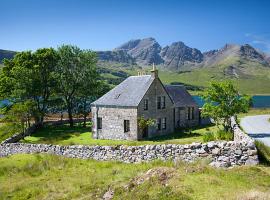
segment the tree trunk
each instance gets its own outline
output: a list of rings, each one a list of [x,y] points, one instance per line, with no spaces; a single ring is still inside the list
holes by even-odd
[[[85,112],[84,116],[83,127],[86,128],[86,124],[87,114]]]
[[[70,127],[73,127],[74,126],[72,113],[72,109],[70,105],[68,105],[68,115],[69,119]]]

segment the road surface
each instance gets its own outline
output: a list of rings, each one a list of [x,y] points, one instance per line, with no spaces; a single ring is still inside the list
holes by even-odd
[[[241,119],[240,124],[243,129],[247,134],[255,139],[263,142],[267,145],[270,146],[270,123],[269,121],[270,115],[257,115],[255,116],[248,116]]]

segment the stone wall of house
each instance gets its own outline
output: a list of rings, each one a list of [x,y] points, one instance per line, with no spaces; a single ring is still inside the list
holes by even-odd
[[[135,108],[131,108],[117,107],[119,108],[111,107],[92,107],[92,111],[93,125],[92,129],[93,131],[93,138],[98,139],[104,139],[125,140],[137,140],[137,132],[138,128],[137,121],[137,109]],[[124,120],[129,120],[130,122],[130,131],[128,132],[124,132]],[[102,129],[98,129],[97,124],[97,119],[98,117],[102,118]]]
[[[222,141],[224,142],[209,142],[204,144],[196,143],[185,145],[177,145],[173,144],[161,145],[126,146],[118,146],[114,147],[110,146],[86,146],[82,145],[66,146],[39,144],[9,143],[0,145],[0,157],[2,157],[22,153],[45,153],[63,156],[73,158],[92,159],[105,161],[110,160],[132,163],[147,161],[151,161],[156,159],[165,160],[184,161],[191,162],[198,159],[207,158],[212,166],[219,167],[230,167],[238,165],[254,165],[258,163],[257,152],[254,143],[241,143],[232,141],[228,142]]]
[[[146,119],[150,118],[156,120],[159,118],[162,119],[162,118],[166,118],[166,129],[157,130],[157,126],[152,126],[148,128],[148,136],[149,138],[162,135],[169,134],[174,132],[174,127],[173,104],[169,96],[163,86],[159,78],[156,78],[153,82],[148,90],[144,96],[138,107],[138,117],[142,116]],[[165,109],[157,109],[157,97],[160,96],[165,96]],[[148,110],[144,110],[144,99],[148,99]],[[139,136],[140,140],[142,137],[140,134]]]
[[[177,128],[186,127],[191,127],[199,125],[199,108],[197,106],[193,106],[194,108],[194,118],[193,120],[189,120],[187,119],[188,107],[176,107],[175,110],[175,123]]]

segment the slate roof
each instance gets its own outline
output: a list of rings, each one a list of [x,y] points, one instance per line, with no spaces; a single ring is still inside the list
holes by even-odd
[[[194,99],[192,97],[185,88],[184,86],[180,85],[166,85],[164,86],[169,95],[173,101],[173,102],[176,107],[193,106],[198,106]]]
[[[104,95],[94,102],[93,101],[92,105],[107,106],[116,106],[127,107],[138,106],[141,100],[145,94],[152,83],[154,79],[151,75],[144,75],[140,76],[130,76],[117,86]]]

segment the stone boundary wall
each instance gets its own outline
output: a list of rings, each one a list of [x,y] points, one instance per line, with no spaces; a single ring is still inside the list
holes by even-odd
[[[254,165],[258,164],[258,160],[257,151],[253,140],[248,137],[242,136],[242,132],[237,129],[233,121],[232,124],[233,129],[235,133],[235,141],[214,141],[202,144],[200,143],[195,143],[183,145],[170,144],[158,145],[127,146],[122,145],[114,147],[112,146],[91,146],[81,145],[63,146],[57,145],[37,144],[15,143],[5,143],[0,145],[0,157],[3,157],[15,154],[24,153],[45,153],[63,156],[71,158],[91,159],[107,161],[109,160],[133,163],[151,161],[156,159],[163,160],[184,161],[191,162],[198,159],[206,158],[210,161],[210,165],[216,167],[230,167],[244,165]]]
[[[36,131],[39,127],[37,124],[33,124],[32,126],[28,128],[25,132],[15,134],[5,140],[1,142],[1,144],[10,143],[14,143],[18,142],[22,139],[27,136],[29,136]],[[69,120],[64,120],[60,121],[61,120],[57,121],[46,121],[42,124],[47,125],[59,125],[68,124],[69,122]],[[74,119],[73,122],[76,123],[82,122],[85,120],[81,119]],[[87,121],[90,121],[90,119],[87,119]]]
[[[224,141],[214,141],[203,144],[197,143],[182,145],[169,144],[165,145],[154,145],[132,146],[118,146],[114,147],[110,146],[90,146],[82,145],[62,146],[58,145],[36,144],[14,143],[0,144],[0,157],[3,157],[15,154],[24,153],[46,153],[68,157],[75,158],[90,159],[101,160],[105,161],[110,160],[120,161],[130,163],[155,160],[155,159],[166,160],[173,160],[175,161],[180,160],[190,162],[202,158],[208,158],[210,161],[210,165],[217,167],[229,167],[239,165],[254,165],[258,163],[257,151],[254,143],[242,143],[231,141],[228,142]]]
[[[234,135],[234,141],[243,142],[249,142],[254,143],[255,141],[254,139],[250,137],[245,133],[243,132],[237,123],[235,118],[233,116],[231,119],[231,128]]]

